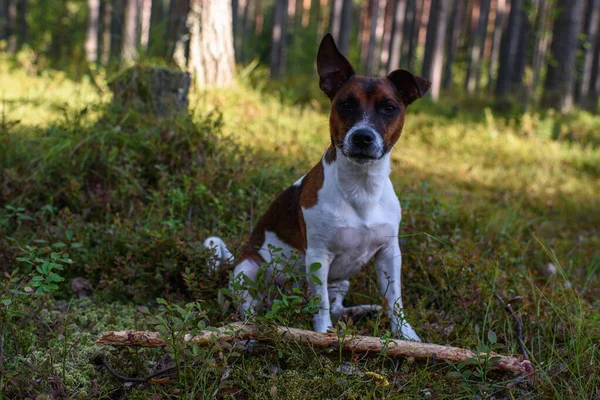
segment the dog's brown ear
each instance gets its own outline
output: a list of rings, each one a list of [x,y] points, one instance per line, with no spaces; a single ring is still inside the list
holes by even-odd
[[[416,100],[424,96],[431,87],[431,82],[421,77],[413,75],[408,71],[401,69],[391,72],[387,77],[394,85],[400,93],[406,105],[410,104]]]
[[[356,74],[350,63],[339,51],[332,36],[328,32],[322,40],[318,50],[317,61],[317,68],[320,79],[320,87],[323,91],[330,99],[334,98],[337,92],[346,81]]]

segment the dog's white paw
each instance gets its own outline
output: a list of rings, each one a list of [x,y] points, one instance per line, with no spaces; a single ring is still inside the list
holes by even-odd
[[[328,331],[333,325],[331,318],[329,315],[325,316],[318,314],[316,314],[313,318],[313,330],[316,332],[322,332],[324,333]]]
[[[414,341],[417,342],[422,342],[422,341],[418,335],[414,330],[408,323],[404,322],[401,326],[401,330],[402,331],[398,332],[398,335],[401,339]]]

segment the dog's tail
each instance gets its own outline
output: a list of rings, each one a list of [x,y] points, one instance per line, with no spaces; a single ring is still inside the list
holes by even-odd
[[[214,255],[214,264],[211,264],[210,267],[212,271],[216,270],[219,268],[223,261],[233,262],[234,260],[233,254],[228,250],[225,243],[222,239],[218,237],[213,236],[208,238],[204,242],[204,247],[211,249]]]

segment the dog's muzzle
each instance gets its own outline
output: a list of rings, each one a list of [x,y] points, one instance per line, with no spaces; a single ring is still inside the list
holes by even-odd
[[[379,134],[371,128],[361,127],[362,128],[351,129],[344,141],[343,148],[343,154],[358,164],[366,164],[379,159],[384,155],[383,148],[383,142]]]

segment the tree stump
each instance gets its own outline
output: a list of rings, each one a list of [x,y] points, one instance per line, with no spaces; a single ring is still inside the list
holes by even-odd
[[[164,67],[150,67],[138,65],[127,69],[109,82],[109,87],[114,94],[113,104],[126,108],[131,108],[142,113],[150,113],[165,117],[169,117],[186,112],[189,102],[188,96],[191,82],[190,74],[176,69]]]

